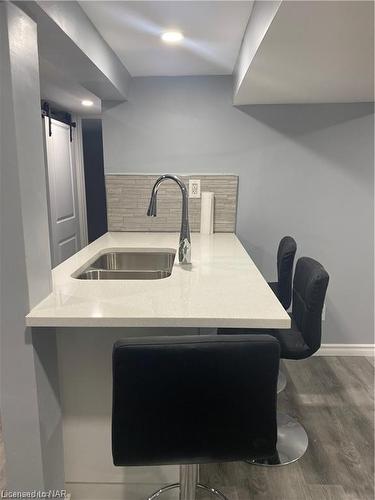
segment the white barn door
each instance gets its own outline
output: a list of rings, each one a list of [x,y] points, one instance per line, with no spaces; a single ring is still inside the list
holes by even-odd
[[[49,135],[47,122],[45,127],[47,172],[48,180],[50,233],[52,265],[56,266],[81,249],[79,209],[77,187],[77,176],[74,158],[74,150],[70,141],[70,128],[67,124],[51,119],[52,136]]]

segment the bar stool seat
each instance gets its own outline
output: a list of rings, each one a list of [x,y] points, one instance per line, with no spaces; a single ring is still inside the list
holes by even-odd
[[[291,321],[291,328],[283,330],[284,329],[274,330],[271,334],[279,341],[281,350],[281,358],[284,359],[296,359],[294,360],[304,359],[311,356],[311,350],[305,341],[305,340],[295,321],[292,316]]]

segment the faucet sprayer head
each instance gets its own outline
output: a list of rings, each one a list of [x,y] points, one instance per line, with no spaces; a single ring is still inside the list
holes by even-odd
[[[157,215],[157,200],[156,193],[151,196],[148,209],[147,212],[147,216],[156,217]]]

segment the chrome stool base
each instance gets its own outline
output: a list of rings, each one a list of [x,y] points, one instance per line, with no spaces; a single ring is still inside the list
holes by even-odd
[[[226,496],[221,493],[220,491],[205,485],[198,483],[199,469],[198,464],[180,465],[180,482],[168,485],[153,493],[147,500],[155,500],[161,495],[173,489],[180,489],[179,500],[196,500],[196,495],[197,489],[202,489],[222,500],[228,500]]]
[[[181,487],[180,483],[176,483],[164,487],[152,494],[147,500],[153,500],[159,498],[159,496],[168,491]],[[221,500],[228,500],[228,498],[219,491],[215,489],[208,486],[204,485],[198,483],[196,486],[197,488],[202,489],[210,493],[211,493]]]
[[[261,460],[253,460],[245,461],[250,464],[265,466],[281,466],[293,463],[302,457],[306,451],[308,446],[308,437],[305,430],[301,424],[287,414],[277,413],[277,420],[278,431],[277,438],[277,452],[273,458]]]
[[[278,394],[284,390],[287,384],[287,380],[285,374],[280,369],[278,374],[277,389],[277,394]]]

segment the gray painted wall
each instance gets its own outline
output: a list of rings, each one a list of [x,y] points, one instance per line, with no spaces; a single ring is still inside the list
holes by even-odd
[[[41,121],[36,24],[13,4],[2,2],[0,6],[0,160],[1,164],[0,173],[0,351],[1,357],[0,404],[5,446],[7,487],[12,490],[25,491],[63,487],[63,464],[61,414],[57,389],[57,360],[55,330],[47,329],[34,339],[31,330],[25,327],[25,314],[50,292],[51,265],[50,260],[46,190]]]
[[[239,192],[237,234],[267,279],[275,279],[275,259],[278,242],[283,235],[292,234],[298,242],[298,255],[307,255],[318,259],[327,269],[331,277],[328,293],[323,343],[373,343],[373,131],[373,104],[336,104],[247,106],[240,109],[232,106],[232,77],[134,78],[130,88],[129,101],[105,112],[103,118],[105,169],[107,173],[133,172],[152,173],[231,173],[239,175]]]

